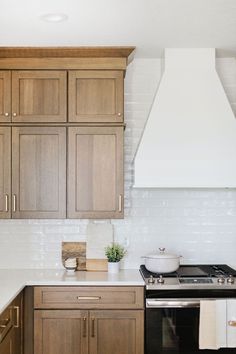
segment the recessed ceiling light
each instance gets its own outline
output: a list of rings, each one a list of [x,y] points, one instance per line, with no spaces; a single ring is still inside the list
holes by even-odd
[[[69,17],[65,14],[61,13],[48,13],[50,14],[45,14],[41,16],[40,15],[41,20],[45,21],[46,22],[50,22],[54,23],[63,22],[67,20],[68,18]]]

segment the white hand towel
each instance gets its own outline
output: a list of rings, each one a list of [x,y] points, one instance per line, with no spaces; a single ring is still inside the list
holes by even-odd
[[[233,323],[236,323],[236,300],[234,299],[228,299],[227,302],[227,347],[232,348],[236,347],[236,326],[232,326]],[[230,324],[231,321],[231,326]]]
[[[200,302],[200,312],[199,335],[199,349],[211,349],[216,350],[222,347],[226,347],[227,343],[226,339],[226,300],[204,300]]]

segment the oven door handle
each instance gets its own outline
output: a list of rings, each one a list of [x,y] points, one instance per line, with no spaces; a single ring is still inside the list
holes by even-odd
[[[164,300],[158,299],[147,299],[146,302],[146,308],[199,308],[200,306],[200,300],[190,299],[192,300],[184,299],[173,300],[171,299],[162,299]]]

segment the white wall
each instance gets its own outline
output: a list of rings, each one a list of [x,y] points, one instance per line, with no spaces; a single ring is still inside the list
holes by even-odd
[[[132,160],[146,121],[152,100],[160,78],[160,61],[156,59],[137,59],[128,67],[125,84],[125,107],[127,128],[125,134],[125,220],[113,220],[115,232],[115,239],[127,245],[128,249],[128,254],[124,262],[124,268],[137,268],[141,262],[140,256],[161,247],[165,247],[172,251],[182,254],[185,262],[216,262],[228,263],[236,265],[236,190],[135,190],[131,189],[133,175],[132,166]],[[0,225],[0,268],[61,268],[61,241],[80,241],[85,239],[87,220],[1,220]],[[218,59],[217,66],[225,89],[233,108],[236,114],[236,59]],[[95,221],[99,222],[110,222],[108,221]]]

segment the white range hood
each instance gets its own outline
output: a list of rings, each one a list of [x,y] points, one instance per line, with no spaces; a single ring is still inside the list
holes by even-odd
[[[134,187],[141,188],[232,188],[236,187],[236,120],[215,68],[215,49],[211,48],[203,49],[165,49],[165,69],[144,130],[135,158],[135,180]]]

